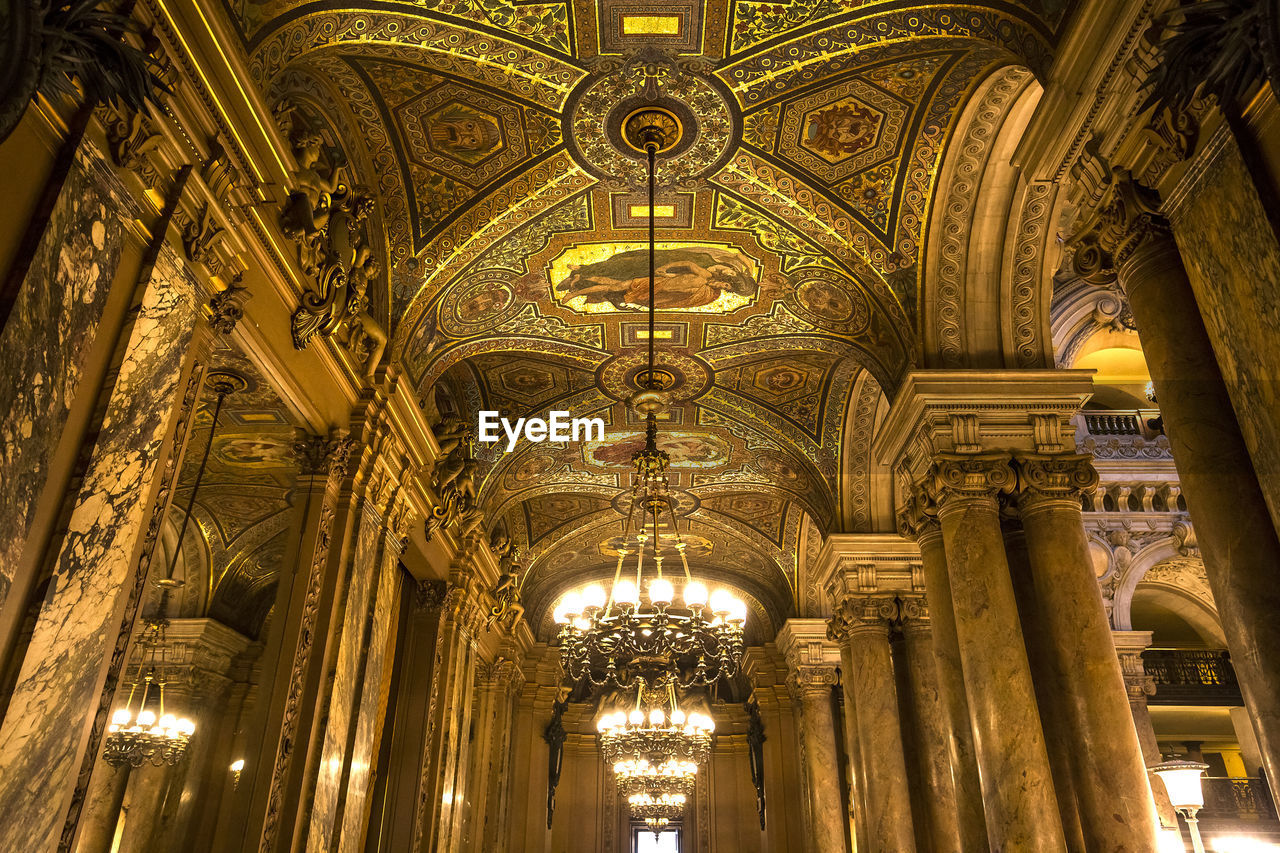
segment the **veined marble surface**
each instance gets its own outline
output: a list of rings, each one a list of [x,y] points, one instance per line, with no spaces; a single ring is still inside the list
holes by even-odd
[[[21,820],[0,821],[0,849],[38,853],[56,849],[101,691],[109,651],[119,629],[121,594],[133,565],[133,556],[145,529],[149,490],[158,473],[160,449],[179,396],[178,385],[196,317],[196,288],[175,252],[166,247],[157,261],[135,317],[126,332],[128,342],[100,430],[55,563],[50,591],[37,622],[0,736],[0,813],[23,816]]]
[[[0,492],[0,607],[7,599],[30,528],[31,515],[45,485],[48,469],[78,390],[84,364],[100,322],[110,288],[119,267],[124,240],[118,195],[99,167],[82,157],[73,164],[0,340],[5,356],[5,369],[0,372],[0,481],[6,485]]]
[[[366,628],[370,607],[370,596],[375,592],[378,573],[378,558],[382,537],[382,517],[370,501],[366,501],[361,511],[353,556],[334,681],[329,698],[329,709],[308,834],[308,850],[331,850],[342,786],[349,760],[347,753],[348,735],[360,680]]]
[[[394,535],[386,534],[383,539],[376,595],[362,687],[360,695],[347,789],[338,848],[339,853],[357,853],[364,849],[364,830],[368,812],[368,800],[372,766],[378,751],[380,727],[384,717],[390,680],[393,633],[399,610],[400,588],[399,548]]]

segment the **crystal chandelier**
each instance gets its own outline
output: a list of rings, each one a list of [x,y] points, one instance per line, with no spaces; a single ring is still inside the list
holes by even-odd
[[[588,680],[592,685],[630,686],[639,675],[656,670],[670,674],[679,687],[706,686],[737,674],[744,649],[743,632],[747,609],[745,603],[723,588],[709,593],[706,585],[691,576],[670,493],[667,453],[657,447],[657,415],[669,402],[655,367],[655,173],[657,153],[674,147],[681,131],[679,120],[657,107],[639,110],[626,121],[623,135],[631,146],[647,158],[649,249],[648,368],[642,375],[641,390],[629,400],[634,410],[646,416],[646,446],[633,455],[633,485],[613,582],[608,591],[599,583],[565,593],[554,608],[554,619],[561,627],[559,637],[562,667],[574,681]],[[664,547],[673,547],[682,566],[683,584],[677,604],[675,584],[664,572]],[[628,556],[635,554],[634,576],[624,569]],[[651,560],[652,576],[646,581],[646,556]]]
[[[226,397],[248,386],[243,378],[231,373],[219,372],[209,374],[209,386],[216,394],[209,439],[201,458],[165,578],[155,581],[160,593],[155,616],[144,620],[144,626],[133,646],[135,674],[124,706],[113,713],[103,747],[103,760],[114,766],[173,765],[181,761],[196,726],[190,719],[177,717],[167,711],[165,702],[167,645],[165,633],[169,623],[166,614],[170,593],[183,585],[172,577],[207,464]],[[133,706],[135,695],[138,699],[137,709]]]
[[[693,790],[697,769],[709,758],[714,721],[708,716],[697,712],[687,714],[678,705],[673,679],[665,674],[656,685],[650,686],[643,677],[636,678],[636,701],[628,710],[619,708],[604,714],[597,723],[602,756],[612,768],[619,791],[626,799],[633,817],[644,821],[655,834],[670,822],[680,817]]]

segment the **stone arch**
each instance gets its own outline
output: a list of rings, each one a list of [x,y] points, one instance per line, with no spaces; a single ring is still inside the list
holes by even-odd
[[[1049,182],[1027,182],[1012,159],[1017,145],[1043,90],[1027,67],[1008,64],[995,70],[979,84],[960,115],[941,165],[925,237],[925,253],[921,267],[919,329],[920,363],[927,367],[1042,367],[1051,363],[1048,309],[1056,258],[1048,258],[1055,189]]]

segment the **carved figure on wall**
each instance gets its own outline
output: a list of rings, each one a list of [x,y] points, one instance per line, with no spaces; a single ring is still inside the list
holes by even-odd
[[[496,603],[490,610],[488,625],[498,624],[509,631],[514,629],[523,618],[524,612],[520,594],[522,566],[519,561],[520,553],[518,549],[509,545],[500,556],[500,574],[493,593]]]
[[[764,755],[763,745],[766,738],[757,700],[752,696],[744,705],[749,717],[747,736],[748,752],[752,782],[757,792],[757,806],[760,828],[765,829],[765,798]]]
[[[302,350],[316,334],[335,337],[364,364],[364,376],[371,380],[384,354],[388,338],[385,326],[371,315],[369,289],[383,271],[367,235],[369,217],[374,211],[374,199],[352,191],[342,180],[339,165],[325,162],[323,138],[286,106],[284,113],[295,122],[291,139],[298,168],[292,175],[293,188],[280,211],[279,221],[282,232],[297,243],[300,268],[312,281],[314,288],[306,291],[290,322],[295,347]]]
[[[454,438],[448,438],[449,453],[436,466],[431,479],[439,497],[439,502],[427,519],[426,536],[429,540],[436,531],[448,525],[457,523],[459,539],[465,539],[477,531],[484,519],[478,505],[476,479],[479,464],[472,454],[470,446],[470,431],[468,427]],[[445,427],[447,435],[457,426]]]
[[[547,828],[551,829],[555,805],[555,792],[560,779],[563,760],[563,746],[568,734],[563,725],[563,715],[568,710],[570,688],[561,688],[559,695],[553,705],[553,715],[544,732],[544,739],[549,745],[548,775],[547,814]]]

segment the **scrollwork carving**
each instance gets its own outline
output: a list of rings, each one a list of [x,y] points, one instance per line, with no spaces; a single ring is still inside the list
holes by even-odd
[[[970,455],[941,454],[934,460],[922,484],[929,502],[943,509],[949,501],[957,499],[995,498],[998,494],[1011,492],[1015,485],[1015,473],[1010,464],[1012,458],[1006,453],[986,453]]]
[[[1099,476],[1092,463],[1092,456],[1085,454],[1057,454],[1053,455],[1018,455],[1014,463],[1017,470],[1017,483],[1020,504],[1046,500],[1066,500],[1079,504],[1083,493],[1090,492],[1098,485]]]
[[[1067,244],[1072,251],[1073,266],[1077,275],[1092,284],[1109,285],[1117,279],[1117,271],[1148,241],[1168,238],[1170,234],[1168,222],[1159,212],[1160,202],[1156,193],[1134,180],[1127,170],[1115,168],[1094,214],[1087,218]]]

